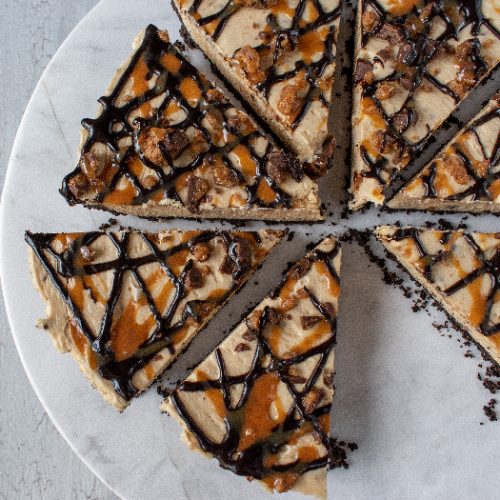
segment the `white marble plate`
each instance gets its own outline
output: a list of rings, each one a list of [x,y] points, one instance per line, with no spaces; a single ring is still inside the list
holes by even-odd
[[[1,225],[1,271],[8,316],[18,351],[37,395],[61,434],[92,471],[120,496],[129,500],[268,498],[261,488],[220,469],[215,462],[189,452],[179,441],[179,428],[172,420],[158,411],[160,398],[154,389],[138,400],[121,416],[104,403],[81,375],[70,357],[56,354],[47,335],[35,329],[35,321],[44,314],[41,301],[33,289],[26,260],[25,230],[44,231],[94,230],[110,216],[104,213],[69,207],[58,192],[62,177],[76,164],[80,118],[95,115],[96,99],[103,93],[115,70],[127,56],[135,34],[151,22],[166,28],[176,37],[179,24],[167,0],[103,0],[81,23],[62,46],[43,75],[26,110],[11,157],[2,202]],[[344,245],[342,315],[340,323],[333,433],[359,444],[359,450],[351,456],[351,469],[330,472],[329,481],[330,498],[351,499],[494,499],[499,492],[500,425],[479,423],[486,420],[481,409],[490,397],[476,377],[477,359],[465,359],[454,332],[452,340],[440,336],[432,326],[432,316],[442,321],[443,316],[435,311],[413,314],[410,302],[398,290],[383,284],[380,272],[355,244]],[[323,198],[330,203],[331,217],[324,225],[295,226],[296,238],[282,245],[250,283],[197,340],[176,367],[167,374],[166,380],[175,381],[212,347],[250,304],[256,302],[270,289],[287,262],[302,255],[306,244],[327,232],[341,232],[347,227],[361,227],[400,219],[414,223],[438,217],[399,214],[379,216],[374,210],[342,221],[338,200],[342,193],[342,161],[336,171],[322,182]],[[498,219],[485,217],[468,220],[475,229],[498,230]],[[119,222],[141,228],[172,227],[176,222],[158,224],[122,217]],[[208,70],[206,62],[197,54],[193,62]],[[195,222],[179,222],[180,227],[201,227]]]

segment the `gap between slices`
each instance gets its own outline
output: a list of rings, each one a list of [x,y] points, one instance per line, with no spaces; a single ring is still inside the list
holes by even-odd
[[[483,348],[496,363],[500,364],[500,233],[490,233],[468,232],[461,230],[439,230],[409,227],[385,226],[375,229],[375,235],[385,248],[410,274],[413,278],[425,287],[455,322],[459,323],[475,342]]]
[[[191,448],[216,458],[222,467],[249,478],[259,480],[266,488],[280,492],[296,490],[326,499],[326,470],[330,456],[330,411],[333,398],[334,355],[340,288],[341,249],[337,241],[329,236],[291,268],[277,288],[255,308],[197,368],[167,398],[161,407],[178,421],[183,430],[183,438]]]
[[[143,233],[132,229],[115,232],[41,234],[25,233],[34,283],[46,305],[48,319],[40,320],[38,326],[48,331],[58,351],[71,353],[88,379],[107,401],[121,411],[127,407],[131,399],[147,389],[177,357],[220,309],[249,278],[284,235],[282,231],[263,230],[256,232],[232,231],[187,231],[169,230],[157,233]]]
[[[470,123],[466,125],[432,162],[425,167],[388,202],[389,207],[394,208],[465,211],[475,213],[500,213],[500,93],[497,93]]]
[[[500,60],[500,20],[493,0],[479,2],[464,0],[454,2],[422,1],[363,0],[359,2],[357,25],[355,81],[353,109],[353,161],[350,190],[353,197],[350,204],[351,209],[359,209],[368,203],[385,204],[384,191],[421,152],[437,129],[447,120],[469,93],[497,67]]]
[[[328,130],[329,113],[334,79],[336,59],[336,49],[342,6],[342,0],[299,0],[295,2],[283,0],[173,0],[173,4],[190,36],[224,77],[291,150],[295,151],[301,160],[321,164],[320,172],[324,173],[330,164],[335,144]]]
[[[193,67],[169,40],[167,33],[150,26],[136,40],[133,55],[118,72],[107,94],[99,100],[101,106],[97,119],[83,119],[82,149],[78,167],[64,179],[61,192],[70,204],[81,203],[88,207],[102,208],[110,211],[152,218],[173,217],[276,220],[322,220],[317,186],[307,172],[315,173],[321,164],[320,158],[315,164],[302,164],[291,154],[277,147],[246,113],[235,108],[211,82]]]

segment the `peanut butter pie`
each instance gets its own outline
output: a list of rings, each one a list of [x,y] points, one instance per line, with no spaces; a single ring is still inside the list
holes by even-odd
[[[276,290],[260,303],[163,403],[161,409],[176,418],[184,431],[183,436],[189,447],[217,459],[222,467],[242,476],[260,481],[268,489],[280,492],[294,490],[326,498],[326,470],[330,456],[330,412],[333,396],[334,352],[340,283],[341,250],[334,238],[327,238],[311,252],[292,267]]]
[[[235,108],[216,87],[192,66],[169,40],[167,33],[150,26],[136,39],[134,52],[130,59],[118,72],[107,94],[99,100],[101,107],[97,119],[83,119],[83,142],[80,160],[75,170],[64,179],[62,193],[70,204],[81,203],[87,206],[146,217],[194,217],[236,219],[317,220],[322,219],[316,184],[303,169],[315,171],[317,165],[303,166],[295,157],[276,146],[245,113]]]
[[[476,213],[485,212],[500,212],[500,92],[488,104],[444,149],[439,156],[412,179],[387,205],[393,208],[404,208],[434,210],[445,210],[464,211]]]
[[[88,379],[106,400],[122,412],[132,398],[149,387],[237,290],[241,287],[283,236],[282,232],[266,230],[257,232],[195,231],[186,232],[173,230],[152,234],[129,230],[67,234],[26,234],[34,283],[47,306],[47,319],[41,320],[38,325],[50,333],[58,350],[71,353]]]
[[[450,230],[446,231],[405,227],[385,226],[377,229],[375,234],[390,254],[409,271],[412,277],[422,284],[443,307],[495,361],[500,364],[500,233],[468,233],[461,230]]]
[[[319,172],[324,172],[330,162],[334,144],[328,132],[328,118],[336,61],[336,48],[342,4],[341,0],[173,0],[173,4],[190,35],[227,80],[269,125],[285,144],[299,155],[300,159],[311,162]]]
[[[385,200],[384,191],[424,148],[429,139],[472,90],[493,71],[500,61],[500,19],[497,0],[474,1],[470,0],[447,1],[443,0],[359,0],[358,15],[353,122],[353,161],[351,185],[351,208],[357,209],[368,203],[383,204]]]

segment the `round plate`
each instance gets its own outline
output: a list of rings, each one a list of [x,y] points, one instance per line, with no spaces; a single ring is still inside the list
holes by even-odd
[[[238,492],[246,498],[268,498],[268,494],[258,486],[219,468],[216,462],[189,451],[179,440],[180,430],[174,421],[158,411],[161,398],[153,389],[136,401],[121,415],[107,405],[86,381],[69,355],[58,355],[47,334],[35,329],[36,319],[44,315],[42,303],[32,286],[27,262],[24,230],[47,232],[94,230],[108,219],[110,214],[69,206],[58,192],[62,178],[76,163],[81,118],[95,115],[97,98],[104,92],[116,68],[128,57],[134,36],[151,22],[169,30],[172,39],[178,36],[179,23],[167,0],[103,0],[78,26],[56,54],[38,84],[24,116],[11,157],[2,202],[1,225],[1,272],[7,311],[14,339],[29,379],[51,419],[72,448],[101,480],[120,496],[127,499],[193,498],[230,499]],[[441,337],[432,326],[433,317],[443,321],[441,313],[411,313],[411,301],[404,298],[400,290],[384,285],[378,267],[371,265],[363,250],[354,244],[344,244],[343,284],[333,425],[333,434],[359,443],[359,450],[350,457],[351,469],[329,473],[329,497],[346,498],[420,499],[425,498],[493,498],[500,488],[500,476],[495,471],[500,448],[500,425],[479,423],[485,420],[482,408],[489,398],[476,377],[478,359],[465,359],[458,343]],[[323,200],[334,201],[326,224],[293,227],[298,234],[292,242],[284,242],[242,292],[196,340],[186,354],[166,376],[166,380],[175,381],[187,374],[190,366],[213,348],[251,303],[256,303],[270,290],[288,261],[302,256],[306,243],[328,233],[400,219],[415,224],[438,216],[397,214],[378,217],[374,210],[341,221],[338,199],[342,192],[343,174],[340,161],[335,172],[321,182]],[[152,223],[121,216],[120,223],[145,229],[199,227],[199,223],[180,221]],[[471,220],[474,229],[498,229],[498,219],[484,217]],[[209,72],[208,64],[198,52],[191,59],[203,70]],[[301,498],[289,493],[283,498]]]

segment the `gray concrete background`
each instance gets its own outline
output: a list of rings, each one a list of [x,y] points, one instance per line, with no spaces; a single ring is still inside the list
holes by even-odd
[[[0,499],[11,500],[30,498],[48,500],[87,499],[111,500],[116,498],[86,467],[72,451],[53,426],[34,393],[23,370],[10,333],[2,300],[0,307]],[[56,50],[80,19],[96,4],[98,0],[0,0],[0,180],[2,189],[8,160],[17,129],[27,103],[41,73]]]

